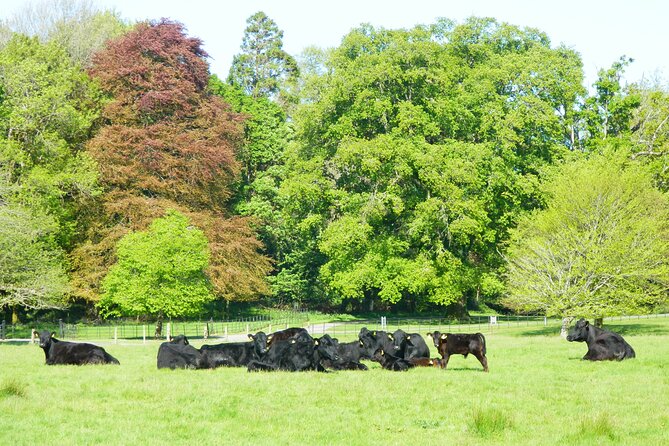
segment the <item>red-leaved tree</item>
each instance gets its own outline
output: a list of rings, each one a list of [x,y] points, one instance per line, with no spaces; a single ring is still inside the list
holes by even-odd
[[[90,74],[99,81],[109,100],[103,112],[103,125],[88,145],[89,152],[98,161],[105,192],[103,199],[89,210],[89,241],[73,253],[75,284],[81,297],[93,301],[99,295],[99,282],[114,261],[114,245],[129,230],[144,230],[154,218],[164,215],[166,209],[175,209],[187,215],[195,225],[204,230],[210,243],[211,258],[208,274],[217,294],[227,300],[248,300],[268,292],[265,277],[272,267],[268,258],[260,254],[261,245],[250,228],[247,219],[230,216],[228,210],[231,186],[239,171],[234,152],[242,137],[243,119],[217,97],[207,93],[209,75],[205,52],[199,39],[187,36],[181,24],[163,19],[154,23],[141,23],[123,37],[109,43],[105,50],[95,56]]]

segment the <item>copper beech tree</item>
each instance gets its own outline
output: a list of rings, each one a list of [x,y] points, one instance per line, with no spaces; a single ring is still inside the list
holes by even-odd
[[[130,32],[107,45],[106,49],[94,57],[90,75],[97,79],[109,99],[103,111],[103,125],[88,146],[89,152],[98,162],[105,193],[96,210],[90,213],[89,241],[74,252],[75,282],[82,297],[95,300],[99,294],[100,280],[115,261],[114,247],[119,239],[129,231],[144,230],[155,218],[163,216],[169,208],[184,214],[204,232],[209,242],[210,262],[206,272],[215,293],[226,300],[248,300],[267,292],[265,277],[271,268],[270,260],[260,253],[261,245],[250,228],[248,220],[230,215],[227,208],[232,186],[240,170],[234,152],[242,137],[243,117],[235,113],[218,97],[209,94],[207,88],[209,73],[201,40],[187,36],[182,25],[164,19],[158,22],[139,24]]]

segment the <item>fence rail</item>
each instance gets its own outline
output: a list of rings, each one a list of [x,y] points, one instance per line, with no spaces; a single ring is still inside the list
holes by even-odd
[[[318,334],[327,333],[332,336],[353,337],[364,327],[373,330],[383,330],[391,332],[400,329],[409,332],[425,335],[427,331],[439,330],[445,332],[471,332],[478,331],[488,333],[507,328],[528,326],[545,327],[561,326],[562,321],[558,318],[548,318],[541,316],[510,316],[506,315],[486,316],[473,316],[466,320],[458,320],[436,317],[405,318],[381,317],[376,319],[335,322],[309,323],[306,316],[298,313],[286,317],[276,318],[261,316],[225,321],[164,321],[162,332],[158,335],[155,331],[155,324],[137,323],[118,321],[102,324],[72,324],[63,322],[31,324],[8,324],[4,321],[0,321],[0,339],[31,339],[32,328],[46,329],[55,332],[58,337],[64,339],[116,340],[120,339],[131,340],[164,339],[170,335],[184,334],[190,338],[202,338],[215,337],[227,340],[228,336],[263,331],[270,332],[294,326],[305,327],[311,333]],[[624,320],[669,317],[669,314],[653,314],[649,315],[619,316],[605,318],[605,321],[620,321]]]

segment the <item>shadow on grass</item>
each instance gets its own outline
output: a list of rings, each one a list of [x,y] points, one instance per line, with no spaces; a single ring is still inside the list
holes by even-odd
[[[669,334],[669,323],[663,325],[659,324],[641,323],[640,324],[634,323],[632,324],[621,321],[607,324],[604,324],[604,329],[615,332],[622,335],[665,335]]]
[[[604,324],[603,329],[614,332],[624,336],[627,335],[632,336],[639,335],[654,336],[669,335],[669,319],[664,324],[658,323],[648,323],[644,321],[640,323],[636,321],[617,321]],[[512,335],[517,336],[549,336],[547,337],[559,336],[560,332],[560,327],[552,326],[546,327],[535,327],[530,329],[517,331]]]

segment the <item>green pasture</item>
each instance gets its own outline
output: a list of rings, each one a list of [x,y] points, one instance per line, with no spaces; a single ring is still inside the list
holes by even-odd
[[[0,344],[0,444],[16,445],[81,444],[157,445],[164,444],[299,445],[401,445],[413,443],[468,445],[490,444],[551,445],[606,444],[651,445],[667,444],[669,422],[669,318],[614,321],[605,327],[621,332],[636,351],[637,359],[617,363],[611,362],[592,363],[580,360],[586,350],[585,344],[569,343],[558,336],[556,326],[513,327],[486,332],[490,373],[484,373],[474,357],[453,356],[447,370],[427,368],[400,372],[384,371],[372,362],[368,372],[247,373],[245,369],[187,370],[156,370],[157,342],[98,342],[122,362],[120,366],[44,366],[44,353],[35,345]]]

